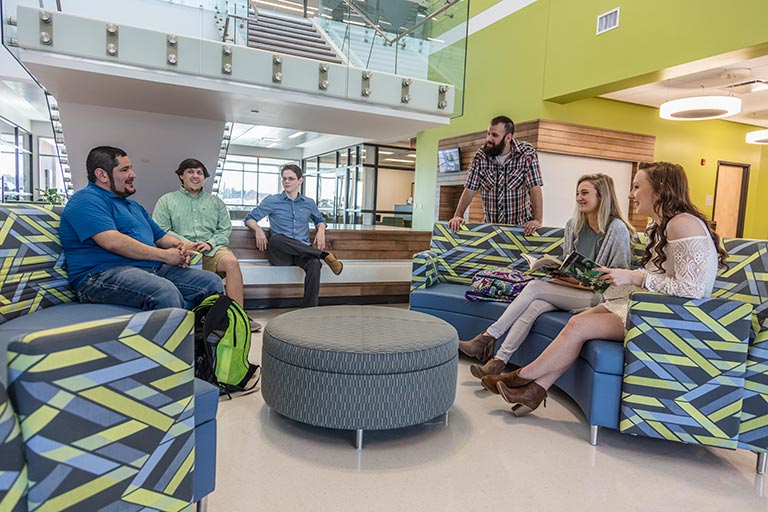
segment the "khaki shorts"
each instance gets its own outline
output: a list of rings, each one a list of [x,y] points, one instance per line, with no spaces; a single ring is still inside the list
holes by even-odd
[[[203,255],[203,269],[208,271],[215,272],[219,261],[227,255],[234,255],[228,247],[223,246],[218,249],[213,256],[209,256]]]

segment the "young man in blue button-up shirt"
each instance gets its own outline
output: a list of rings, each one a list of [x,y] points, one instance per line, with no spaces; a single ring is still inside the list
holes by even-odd
[[[284,193],[268,196],[244,218],[244,224],[254,232],[257,248],[262,251],[266,250],[269,263],[276,266],[300,266],[305,272],[303,308],[317,306],[320,284],[321,260],[324,260],[335,274],[340,274],[344,266],[332,253],[325,251],[326,245],[325,237],[326,223],[313,200],[299,193],[303,180],[301,168],[294,164],[285,164],[280,170]],[[270,224],[270,236],[269,240],[257,221],[268,216]],[[309,223],[311,219],[316,226],[315,247],[309,244]]]

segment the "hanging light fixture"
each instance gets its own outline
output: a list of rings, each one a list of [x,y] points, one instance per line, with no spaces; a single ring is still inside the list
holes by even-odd
[[[660,106],[660,117],[664,119],[675,120],[705,120],[722,118],[738,114],[741,110],[742,103],[741,99],[733,96],[699,96],[667,101]]]
[[[768,129],[763,129],[750,132],[746,133],[746,142],[752,144],[768,144]]]

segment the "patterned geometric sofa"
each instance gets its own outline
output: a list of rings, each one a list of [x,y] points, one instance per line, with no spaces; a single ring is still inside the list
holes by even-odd
[[[624,344],[603,340],[589,340],[576,363],[555,384],[576,402],[590,423],[590,442],[596,445],[599,427],[615,428],[627,433],[719,447],[750,449],[758,454],[757,471],[764,474],[768,447],[768,241],[727,239],[723,242],[729,253],[729,269],[719,271],[712,299],[693,300],[648,293],[633,295]],[[562,255],[563,228],[541,227],[533,236],[524,236],[520,227],[469,223],[456,234],[441,221],[434,226],[430,250],[414,255],[410,308],[442,318],[455,327],[461,339],[468,339],[490,326],[506,308],[506,304],[486,301],[469,303],[463,298],[473,275],[482,268],[508,265],[523,271],[528,268],[520,253]],[[530,334],[509,362],[519,365],[529,364],[547,347],[572,315],[558,310],[541,316],[533,325]]]
[[[206,497],[215,487],[217,388],[193,378],[193,314],[177,308],[146,312],[127,307],[77,303],[61,265],[63,260],[57,234],[60,209],[30,204],[0,204],[0,403],[0,510],[19,511],[42,509],[61,510],[191,510],[195,501],[204,510]]]

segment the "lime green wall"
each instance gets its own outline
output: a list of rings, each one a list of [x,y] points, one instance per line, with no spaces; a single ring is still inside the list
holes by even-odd
[[[499,3],[499,0],[471,0],[469,7],[471,17],[477,14],[498,3]]]
[[[547,27],[553,27],[552,12],[563,8],[576,21],[579,16],[578,9],[564,4],[579,4],[589,15],[593,35],[595,16],[617,6],[600,0],[540,0],[471,36],[467,51],[467,70],[464,114],[447,126],[423,132],[418,136],[415,194],[414,228],[429,229],[434,221],[436,189],[436,155],[438,141],[444,138],[485,129],[489,120],[495,115],[506,114],[518,121],[542,118],[654,135],[656,139],[656,159],[680,163],[687,169],[694,201],[706,213],[711,214],[711,207],[705,205],[706,195],[713,194],[718,160],[751,165],[745,236],[764,238],[768,235],[768,216],[758,211],[758,197],[768,197],[768,148],[745,144],[743,135],[754,127],[726,121],[678,122],[660,120],[657,109],[597,98],[581,100],[563,104],[543,100],[545,90],[569,92],[596,84],[585,72],[569,79],[559,78],[566,86],[549,84],[553,77],[567,74],[556,70],[557,66],[567,67],[572,74],[578,67],[562,61],[565,54],[589,60],[584,41],[574,35],[572,48],[563,48],[570,39],[562,13],[556,14],[559,44]],[[621,28],[643,2],[654,7],[643,15],[647,26],[653,26],[650,20],[661,13],[668,19],[683,19],[683,9],[674,2],[649,1],[621,2]],[[632,57],[621,60],[641,59],[635,65],[622,64],[623,74],[660,66],[647,56],[639,57],[634,50],[626,49]],[[729,51],[746,39],[739,34],[729,43],[724,36],[718,37],[720,50]],[[748,3],[767,15],[762,18],[768,20],[768,7],[757,7],[764,2],[745,0],[736,3],[740,9]],[[657,60],[669,61],[666,47],[660,44],[652,47]],[[709,14],[709,27],[722,17],[721,8]],[[746,28],[754,42],[755,22],[749,21]],[[715,5],[711,1],[693,2],[680,0],[680,4]],[[556,53],[561,64],[554,66],[552,53]],[[701,10],[697,10],[695,20],[702,18]],[[710,49],[715,47],[708,42],[700,42]],[[678,58],[686,52],[677,49]],[[547,178],[544,168],[545,187]]]
[[[698,71],[694,68],[671,69],[672,67],[719,55],[717,62],[706,63],[706,69],[720,65],[727,66],[729,60],[743,60],[745,51],[735,51],[751,47],[752,56],[768,54],[768,3],[764,0],[741,0],[725,3],[721,0],[547,0],[551,5],[547,36],[547,62],[543,94],[544,99],[572,100],[588,97],[639,84]],[[620,23],[618,28],[595,36],[597,16],[620,6]]]
[[[414,228],[431,230],[435,209],[437,161],[437,142],[442,138],[485,129],[489,120],[497,115],[506,114],[516,119],[533,119],[539,117],[541,106],[541,78],[544,72],[545,42],[543,38],[537,37],[527,41],[523,40],[525,51],[517,51],[515,43],[518,39],[516,34],[529,33],[530,27],[543,25],[546,21],[548,2],[541,0],[471,36],[468,42],[463,116],[453,119],[450,125],[420,133],[417,139],[417,168],[415,188]],[[530,74],[522,77],[516,69],[522,70]],[[474,10],[474,0],[469,4]],[[514,61],[515,69],[509,64]]]

